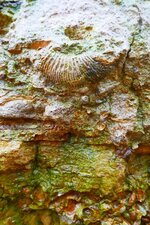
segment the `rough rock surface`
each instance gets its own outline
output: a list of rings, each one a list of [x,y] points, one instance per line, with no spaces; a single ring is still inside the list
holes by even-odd
[[[149,61],[150,47],[150,2],[146,0],[81,0],[19,0],[0,0],[0,224],[5,225],[65,225],[69,224],[74,225],[139,225],[150,224],[150,193],[149,189],[150,175],[150,106],[149,73],[150,65]]]

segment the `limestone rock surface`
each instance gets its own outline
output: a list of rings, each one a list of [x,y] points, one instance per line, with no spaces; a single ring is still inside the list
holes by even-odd
[[[150,193],[149,189],[150,175],[150,85],[149,79],[150,63],[150,2],[146,0],[58,0],[0,0],[0,225],[101,225],[150,225]]]

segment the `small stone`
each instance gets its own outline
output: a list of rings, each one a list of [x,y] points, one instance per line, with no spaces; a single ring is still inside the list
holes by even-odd
[[[101,131],[105,129],[106,125],[104,123],[99,125],[98,124],[97,128],[100,132]]]
[[[88,103],[89,101],[89,97],[87,96],[82,96],[81,99],[84,104]]]

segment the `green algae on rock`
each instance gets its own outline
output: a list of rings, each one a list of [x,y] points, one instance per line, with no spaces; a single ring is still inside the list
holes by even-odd
[[[150,225],[150,193],[149,189],[150,169],[150,160],[149,99],[150,94],[149,85],[149,15],[150,5],[149,1],[136,0],[130,1],[84,0],[80,1],[70,0],[56,0],[8,1],[0,1],[0,28],[1,32],[0,37],[0,225],[118,225]]]

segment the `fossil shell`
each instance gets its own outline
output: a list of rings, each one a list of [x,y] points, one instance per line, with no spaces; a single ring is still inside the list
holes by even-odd
[[[80,1],[76,0],[60,0],[58,5],[58,0],[37,0],[30,4],[24,2],[9,33],[10,47],[10,53],[13,54],[15,46],[21,45],[21,49],[28,48],[28,54],[33,60],[35,69],[42,71],[42,74],[49,78],[49,80],[55,83],[74,84],[82,83],[87,80],[93,82],[102,79],[114,69],[114,65],[116,61],[121,53],[126,54],[125,48],[128,50],[129,45],[127,37],[130,36],[128,29],[122,26],[122,21],[118,21],[118,13],[121,14],[120,18],[123,18],[124,14],[120,11],[116,13],[115,9],[114,7],[113,22],[111,22],[112,16],[112,12],[109,11],[109,5],[104,1],[99,2],[94,0],[84,0]],[[120,32],[123,35],[120,37]]]
[[[79,56],[72,56],[70,57],[55,53],[51,54],[46,57],[42,59],[42,63],[40,67],[43,73],[49,77],[50,77],[50,80],[55,82],[56,83],[61,83],[76,84],[81,83],[86,79],[90,81],[96,80],[103,77],[105,73],[107,73],[110,68],[108,68],[90,57],[84,54]]]

